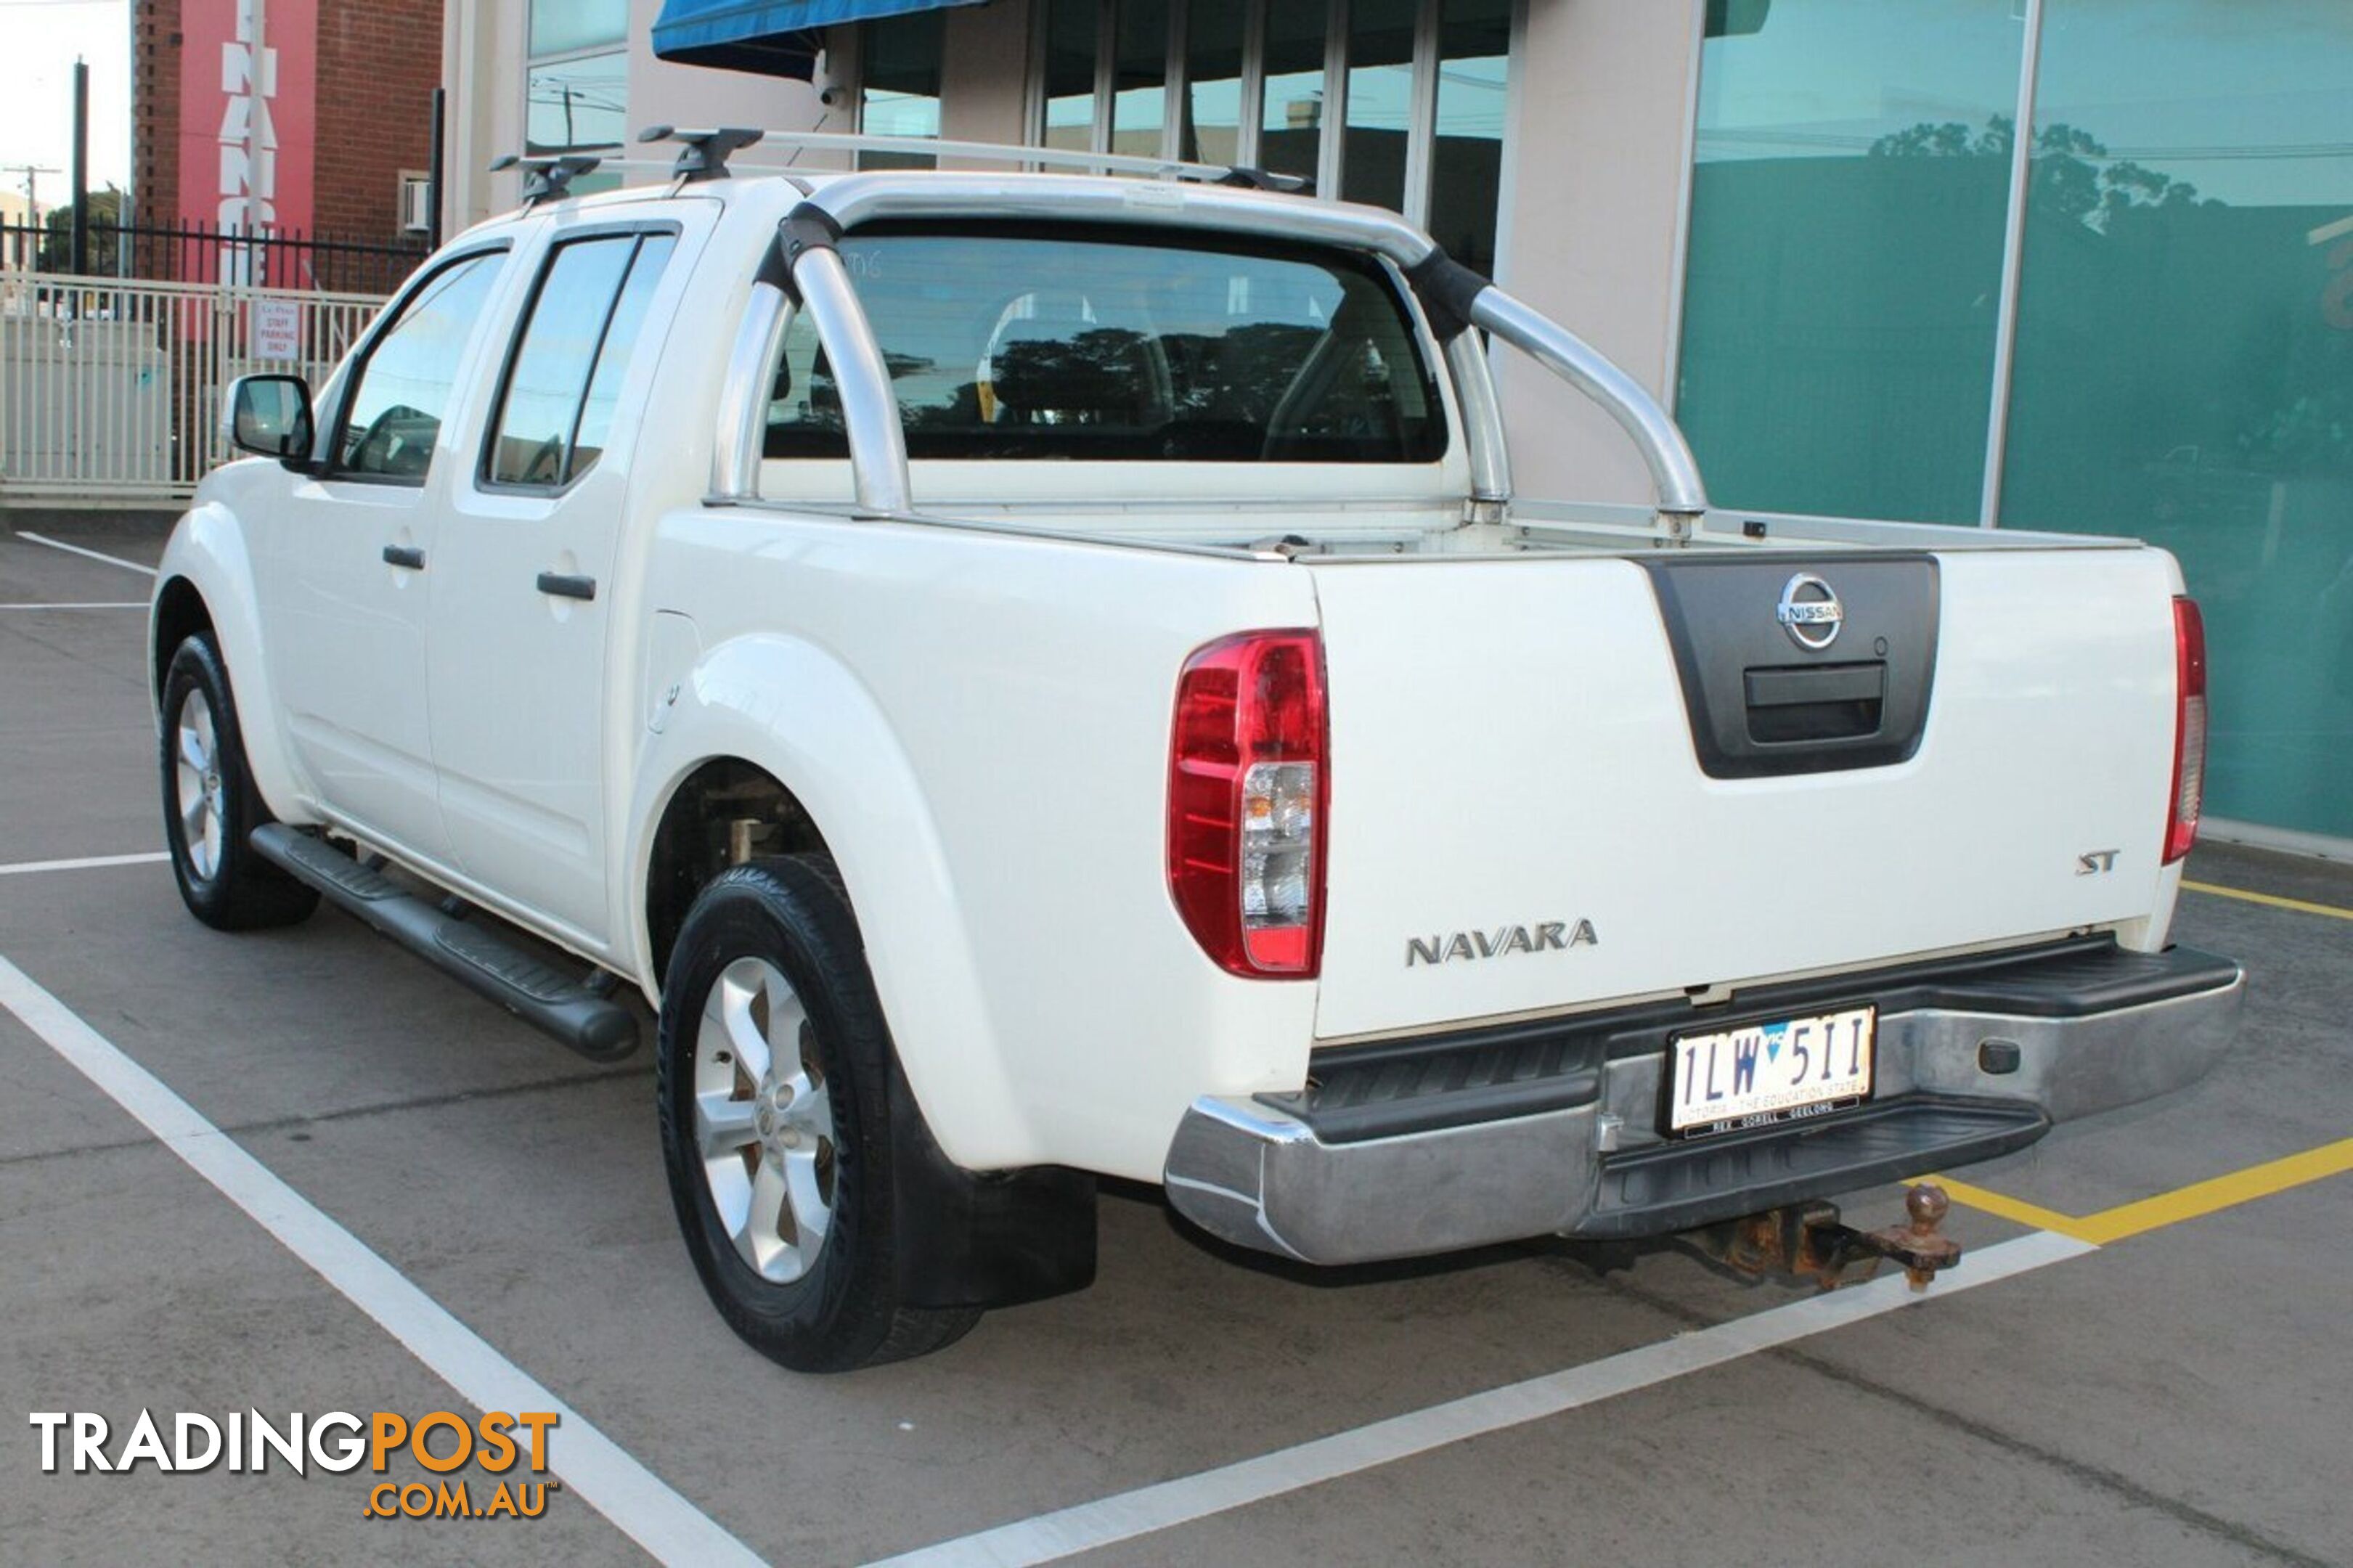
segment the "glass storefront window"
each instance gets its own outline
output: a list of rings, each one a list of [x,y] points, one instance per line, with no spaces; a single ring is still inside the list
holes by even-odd
[[[944,15],[935,11],[894,16],[869,24],[863,33],[861,127],[866,133],[889,136],[938,138],[941,131],[941,83],[944,44]],[[930,168],[937,160],[920,154],[866,153],[860,154],[860,168]]]
[[[2011,142],[2023,37],[2022,8],[2010,0],[1773,0],[1771,5],[1713,5],[1702,60],[1677,411],[1717,502],[1741,508],[1962,523],[1978,521],[1992,394]]]
[[[1166,84],[1169,41],[1168,0],[1122,0],[1117,8],[1111,152],[1134,156],[1159,156],[1166,99]]]
[[[1419,0],[1354,0],[1349,9],[1348,74],[1345,110],[1342,190],[1344,199],[1400,208],[1404,205],[1408,134],[1411,112],[1414,41]]]
[[[1047,10],[1043,68],[1045,102],[1042,144],[1049,147],[1083,151],[1093,148],[1098,55],[1098,0],[1050,0]]]
[[[1387,206],[1421,217],[1458,259],[1492,275],[1501,185],[1514,0],[1034,0],[1039,67],[1036,138],[1042,146],[1157,156],[1166,147],[1183,160],[1224,164],[1242,162],[1323,184],[1321,195]],[[1344,81],[1326,80],[1335,50],[1345,60]],[[1333,115],[1332,95],[1345,87],[1345,112]]]
[[[624,43],[628,21],[628,0],[530,0],[528,10],[528,53],[535,58]]]
[[[1230,164],[1238,159],[1242,110],[1240,77],[1248,8],[1243,0],[1192,0],[1187,12],[1186,93],[1176,155],[1185,160]]]
[[[1493,275],[1505,116],[1512,0],[1444,0],[1440,15],[1435,134],[1431,153],[1428,229],[1457,261],[1484,274]]]
[[[525,131],[527,153],[540,155],[621,145],[627,139],[627,53],[616,52],[529,67],[527,73]],[[594,187],[575,183],[573,188],[581,192]]]
[[[1094,144],[1094,15],[1099,7],[1095,0],[1050,0],[1045,14],[1045,131],[1039,143],[1088,152]]]
[[[631,131],[628,119],[628,55],[624,44],[628,22],[628,0],[530,0],[526,17],[528,62],[525,70],[524,136],[526,155],[546,155],[615,148],[625,143]],[[569,188],[579,195],[619,186],[621,175],[613,170],[576,176]]]
[[[1324,104],[1324,59],[1328,6],[1320,0],[1286,0],[1267,7],[1260,163],[1270,171],[1314,177],[1319,166]]]
[[[2083,0],[2047,0],[2000,508],[2004,526],[2138,535],[2176,553],[2206,618],[2211,686],[2206,806],[2211,815],[2343,838],[2353,835],[2353,8],[2310,0],[2249,5],[2217,0],[2147,0],[2126,8]]]

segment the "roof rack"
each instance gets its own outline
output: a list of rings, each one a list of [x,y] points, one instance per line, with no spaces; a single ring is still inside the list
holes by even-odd
[[[543,158],[532,158],[508,153],[493,161],[488,167],[491,173],[517,167],[523,171],[522,201],[526,207],[546,199],[561,199],[573,178],[594,170],[606,161],[595,155],[573,154]]]
[[[685,143],[674,170],[682,176],[712,178],[727,173],[726,154],[759,142],[802,151],[839,152],[848,157],[863,153],[1010,162],[1045,168],[1072,168],[1216,183],[1284,193],[1311,192],[1313,182],[1300,176],[1251,168],[1075,149],[921,137],[729,127],[689,130],[660,124],[639,132],[639,142],[674,141]],[[714,171],[688,162],[705,148],[715,149],[719,161]],[[786,165],[744,165],[746,172],[780,173]]]
[[[760,142],[767,133],[757,128],[720,127],[704,130],[684,130],[665,123],[643,128],[636,138],[640,144],[669,140],[682,143],[670,172],[683,183],[727,177],[730,172],[727,160],[733,153]]]
[[[524,172],[523,205],[564,197],[573,178],[595,169],[664,171],[681,185],[743,174],[793,173],[790,163],[730,164],[733,153],[763,142],[797,150],[840,153],[854,167],[856,153],[868,153],[1017,163],[1044,168],[1070,168],[1206,183],[1283,194],[1313,195],[1313,182],[1305,177],[1258,169],[1073,149],[915,137],[734,127],[685,128],[659,123],[638,132],[640,144],[666,141],[681,144],[672,162],[579,153],[545,157],[503,155],[488,165],[493,173],[517,167]]]

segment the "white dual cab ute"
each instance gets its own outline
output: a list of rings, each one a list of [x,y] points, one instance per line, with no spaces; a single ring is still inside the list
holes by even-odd
[[[1180,1215],[1227,1244],[1332,1266],[1545,1237],[1627,1239],[1820,1209],[1823,1197],[2018,1150],[2061,1121],[2148,1099],[2197,1079],[2235,1032],[2242,970],[2166,940],[2199,809],[2206,699],[2200,620],[2168,554],[2129,541],[1713,512],[1679,433],[1639,384],[1390,213],[1284,193],[1249,171],[728,173],[734,132],[685,132],[677,177],[648,189],[568,195],[569,162],[530,168],[532,201],[434,255],[315,394],[292,377],[248,377],[227,400],[239,460],[207,478],[164,555],[152,625],[168,846],[190,910],[224,929],[299,921],[322,895],[594,1058],[634,1047],[633,986],[659,1011],[658,1116],[674,1204],[696,1268],[731,1326],[789,1367],[842,1369],[944,1346],[987,1309],[1082,1287],[1093,1277],[1097,1177],[1159,1183]],[[1514,495],[1487,346],[1530,354],[1609,410],[1646,458],[1657,510],[1583,508]]]

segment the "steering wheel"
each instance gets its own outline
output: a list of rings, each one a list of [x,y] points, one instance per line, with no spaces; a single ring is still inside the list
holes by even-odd
[[[438,429],[438,421],[409,405],[395,405],[384,410],[370,423],[354,447],[348,466],[358,471],[388,474],[423,473],[426,462],[411,456],[417,448],[411,431],[402,429],[404,425],[422,426],[428,434]]]

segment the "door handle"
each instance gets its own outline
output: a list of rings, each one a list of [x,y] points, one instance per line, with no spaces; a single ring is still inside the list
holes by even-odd
[[[426,559],[424,551],[420,548],[404,546],[387,545],[383,548],[382,558],[387,564],[406,569],[420,571],[425,568]]]
[[[537,577],[536,585],[542,594],[592,602],[596,596],[596,585],[595,578],[583,575],[569,575],[543,571]]]

